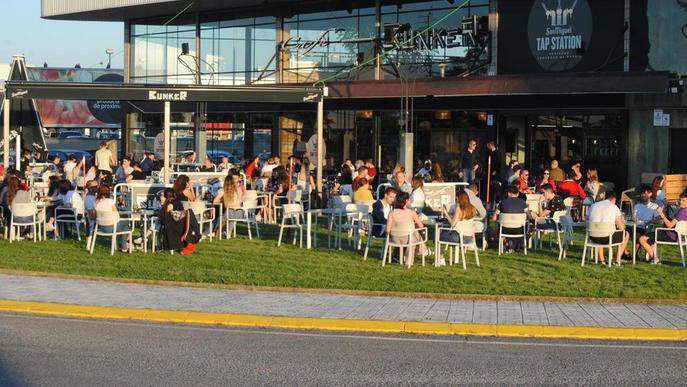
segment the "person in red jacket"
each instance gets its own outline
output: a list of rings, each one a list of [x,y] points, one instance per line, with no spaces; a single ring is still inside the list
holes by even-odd
[[[549,169],[545,169],[542,176],[537,179],[535,185],[535,191],[540,192],[543,186],[547,184],[550,184],[552,188],[554,193],[557,193],[557,187],[555,181],[550,177],[550,173]]]
[[[377,175],[377,170],[374,164],[372,159],[368,159],[366,163],[368,179],[372,185]]]
[[[574,180],[574,176],[568,175],[566,179],[558,183],[557,188],[557,193],[563,198],[571,196],[576,196],[583,200],[588,196],[581,185]]]

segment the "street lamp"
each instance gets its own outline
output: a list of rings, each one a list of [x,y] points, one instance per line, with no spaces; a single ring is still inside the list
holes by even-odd
[[[111,58],[114,51],[113,49],[109,48],[107,48],[106,51],[105,51],[108,56],[108,63],[106,68],[109,69],[111,68]]]

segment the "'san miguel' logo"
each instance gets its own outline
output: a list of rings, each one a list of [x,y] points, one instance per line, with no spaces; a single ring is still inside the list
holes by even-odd
[[[568,25],[569,18],[572,19],[575,7],[576,7],[578,0],[575,0],[570,8],[563,8],[561,4],[561,0],[558,0],[558,4],[556,9],[548,9],[544,1],[541,2],[542,7],[544,10],[547,20],[551,20],[550,21],[552,27],[564,26]]]

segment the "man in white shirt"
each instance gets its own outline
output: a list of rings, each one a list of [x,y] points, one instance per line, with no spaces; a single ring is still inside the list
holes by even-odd
[[[614,191],[606,191],[605,200],[596,203],[591,206],[589,210],[589,223],[593,222],[614,223],[616,226],[616,230],[611,239],[613,243],[621,243],[618,249],[617,259],[619,265],[621,258],[625,252],[627,243],[629,240],[629,234],[626,230],[626,226],[621,212],[616,203],[616,195]],[[589,237],[595,243],[604,244],[608,244],[608,238],[601,238]],[[604,262],[603,249],[599,249],[599,257],[602,263]]]

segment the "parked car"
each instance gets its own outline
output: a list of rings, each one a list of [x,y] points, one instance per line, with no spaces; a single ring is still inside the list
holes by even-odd
[[[58,133],[57,138],[81,138],[85,136],[81,133],[82,132],[77,131],[62,131]]]
[[[111,132],[107,131],[100,131],[96,133],[96,138],[104,140],[114,140],[122,138],[120,132],[116,131]]]

